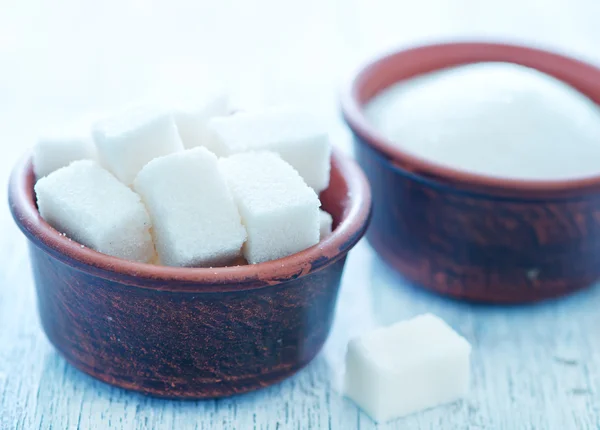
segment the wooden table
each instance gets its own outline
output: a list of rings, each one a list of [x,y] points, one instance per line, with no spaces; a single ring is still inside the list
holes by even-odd
[[[86,112],[103,111],[194,76],[208,63],[218,76],[227,80],[241,106],[250,106],[286,102],[306,105],[330,119],[335,144],[349,150],[348,135],[337,115],[336,90],[349,71],[362,59],[379,50],[423,40],[450,37],[482,37],[521,40],[574,54],[592,61],[600,61],[600,33],[597,29],[600,4],[597,0],[515,0],[491,3],[480,0],[434,0],[415,2],[395,0],[305,0],[301,2],[274,0],[204,2],[135,0],[85,3],[77,0],[47,2],[0,0],[0,177],[6,178],[15,159],[30,145],[40,129]],[[570,297],[533,306],[497,307],[465,304],[430,294],[407,284],[382,263],[366,243],[362,243],[350,254],[332,334],[322,353],[307,368],[283,383],[252,394],[216,401],[182,402],[153,399],[104,385],[70,367],[50,346],[39,326],[25,240],[12,223],[5,203],[0,209],[0,429],[337,429],[344,430],[377,428],[371,420],[337,392],[336,385],[347,339],[370,326],[389,323],[424,312],[434,312],[446,320],[473,344],[472,392],[465,401],[378,426],[383,429],[600,429],[600,289],[595,287]],[[5,185],[0,188],[0,200],[6,201]]]

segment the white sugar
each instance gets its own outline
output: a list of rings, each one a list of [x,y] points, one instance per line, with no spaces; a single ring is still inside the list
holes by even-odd
[[[376,421],[383,422],[422,410],[458,400],[467,394],[469,385],[470,359],[471,345],[439,318],[430,314],[425,314],[406,321],[399,322],[391,326],[375,329],[360,336],[349,343],[346,359],[345,393]]]
[[[328,213],[322,210],[319,211],[320,219],[320,240],[324,239],[331,234],[333,221],[332,216]]]
[[[208,129],[208,122],[211,118],[228,115],[230,112],[229,96],[224,92],[216,88],[213,90],[208,90],[199,93],[193,92],[194,97],[191,101],[191,96],[183,97],[173,102],[173,114],[181,138],[183,143],[186,148],[191,148],[199,146],[206,146],[209,150],[212,141],[210,133]]]
[[[303,250],[319,242],[319,209],[320,203],[314,191],[307,186],[295,170],[275,153],[263,151],[240,153],[220,160],[220,167],[226,178],[238,207],[249,237],[244,247],[244,256],[250,264],[258,263],[284,257]]]
[[[154,256],[154,248],[150,233],[151,223],[147,212],[138,195],[120,182],[111,174],[102,168],[93,160],[74,161],[68,166],[55,171],[37,182],[35,188],[40,215],[51,225],[60,232],[85,246],[106,254],[138,262],[148,262]]]
[[[33,154],[32,159],[34,171],[37,179],[45,176],[60,168],[67,166],[73,161],[96,158],[96,151],[91,138],[89,130],[70,128],[72,129],[55,130],[51,131],[40,137],[33,148]]]
[[[208,147],[221,157],[250,150],[268,150],[276,152],[286,161],[295,168],[309,186],[318,192],[326,189],[329,183],[331,146],[325,124],[320,120],[309,113],[289,108],[274,108],[260,112],[242,112],[231,116],[213,119],[209,121],[209,126],[212,133],[212,140]]]
[[[374,98],[366,108],[366,116],[382,134],[408,152],[443,165],[476,173],[498,177],[529,179],[557,179],[578,178],[600,174],[600,108],[588,98],[570,86],[546,74],[518,65],[503,63],[479,63],[433,73],[397,84]]]
[[[204,148],[195,148],[155,159],[149,163],[141,170],[134,183],[134,189],[142,196],[152,219],[154,236],[159,259],[162,264],[170,266],[205,267],[226,265],[235,260],[241,255],[241,250],[246,234],[231,194],[218,168],[217,157]]]
[[[120,180],[130,187],[141,168],[154,158],[183,150],[183,146],[171,113],[151,108],[139,107],[115,115],[112,117],[96,123],[93,128],[93,134],[101,162]]]

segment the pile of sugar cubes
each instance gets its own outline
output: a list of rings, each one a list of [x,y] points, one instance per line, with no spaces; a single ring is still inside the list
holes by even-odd
[[[129,109],[97,122],[83,132],[64,132],[52,134],[39,139],[33,150],[33,166],[37,181],[35,187],[39,211],[42,217],[59,232],[82,245],[103,253],[137,262],[187,267],[214,267],[245,263],[255,264],[281,258],[309,248],[331,233],[332,217],[321,209],[318,194],[329,185],[331,146],[325,126],[319,119],[302,110],[290,108],[272,108],[257,112],[231,113],[228,96],[215,94],[184,106],[161,108],[146,106]]]
[[[467,394],[469,385],[471,347],[467,340],[458,334],[440,318],[431,314],[423,314],[410,320],[398,322],[388,327],[380,327],[363,334],[349,342],[346,357],[346,368],[344,386],[345,395],[356,403],[377,422],[384,422],[430,408],[458,400]]]

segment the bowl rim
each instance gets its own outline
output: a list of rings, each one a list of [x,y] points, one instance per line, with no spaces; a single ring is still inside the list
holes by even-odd
[[[262,263],[251,265],[211,268],[189,268],[162,266],[130,261],[97,252],[65,237],[47,223],[40,215],[34,200],[31,152],[25,154],[13,169],[9,182],[9,206],[15,222],[32,243],[62,262],[80,271],[124,284],[152,290],[200,292],[220,292],[250,290],[281,284],[323,269],[343,257],[361,238],[365,232],[371,215],[371,195],[368,181],[356,162],[336,149],[332,149],[331,161],[332,169],[336,168],[347,189],[348,202],[334,231],[326,238],[310,248],[286,257]]]
[[[380,75],[385,73],[387,65],[405,60],[408,67],[415,68],[415,57],[419,60],[429,55],[430,63],[437,63],[424,72],[413,73],[406,79],[446,68],[480,62],[508,62],[538,69],[543,67],[550,70],[540,70],[550,75],[568,73],[578,81],[591,85],[595,81],[600,89],[600,69],[592,65],[570,57],[546,50],[524,45],[483,41],[461,41],[423,44],[382,54],[364,63],[342,89],[340,99],[342,114],[349,127],[362,141],[382,154],[402,171],[443,183],[457,186],[469,190],[508,196],[535,197],[582,194],[592,191],[600,191],[600,174],[579,178],[555,180],[533,180],[497,177],[474,173],[437,163],[404,150],[382,135],[369,121],[363,111],[364,105],[379,92],[402,80],[397,78],[377,91],[365,100],[361,100],[361,92],[375,81],[380,80]],[[453,58],[451,61],[431,60],[434,54],[443,54],[446,59]],[[572,86],[577,86],[571,82],[558,78]],[[593,100],[599,105],[600,100]]]

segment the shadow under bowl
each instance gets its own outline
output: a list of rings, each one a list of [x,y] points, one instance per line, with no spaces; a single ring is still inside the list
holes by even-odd
[[[335,229],[331,235],[313,247],[288,257],[261,264],[210,269],[165,267],[126,261],[85,248],[61,235],[41,218],[36,207],[33,187],[35,182],[30,156],[26,156],[13,170],[9,186],[9,205],[16,223],[29,240],[29,248],[38,301],[38,307],[44,331],[53,345],[75,367],[106,383],[156,396],[175,398],[215,398],[247,392],[271,385],[293,374],[311,361],[321,348],[329,333],[346,255],[364,234],[369,220],[371,204],[368,184],[359,167],[350,159],[334,151],[330,187],[321,194],[322,206],[333,216]]]
[[[600,176],[560,181],[532,181],[489,177],[446,167],[412,155],[384,137],[370,124],[364,113],[364,107],[372,98],[395,83],[438,70],[476,62],[509,62],[531,67],[562,80],[600,104],[600,70],[586,63],[542,50],[513,45],[490,43],[446,43],[417,47],[384,56],[369,63],[360,70],[342,94],[342,112],[354,135],[356,156],[371,183],[373,199],[373,218],[366,237],[380,255],[410,281],[439,293],[461,299],[501,303],[529,302],[562,295],[593,284],[600,279]]]

